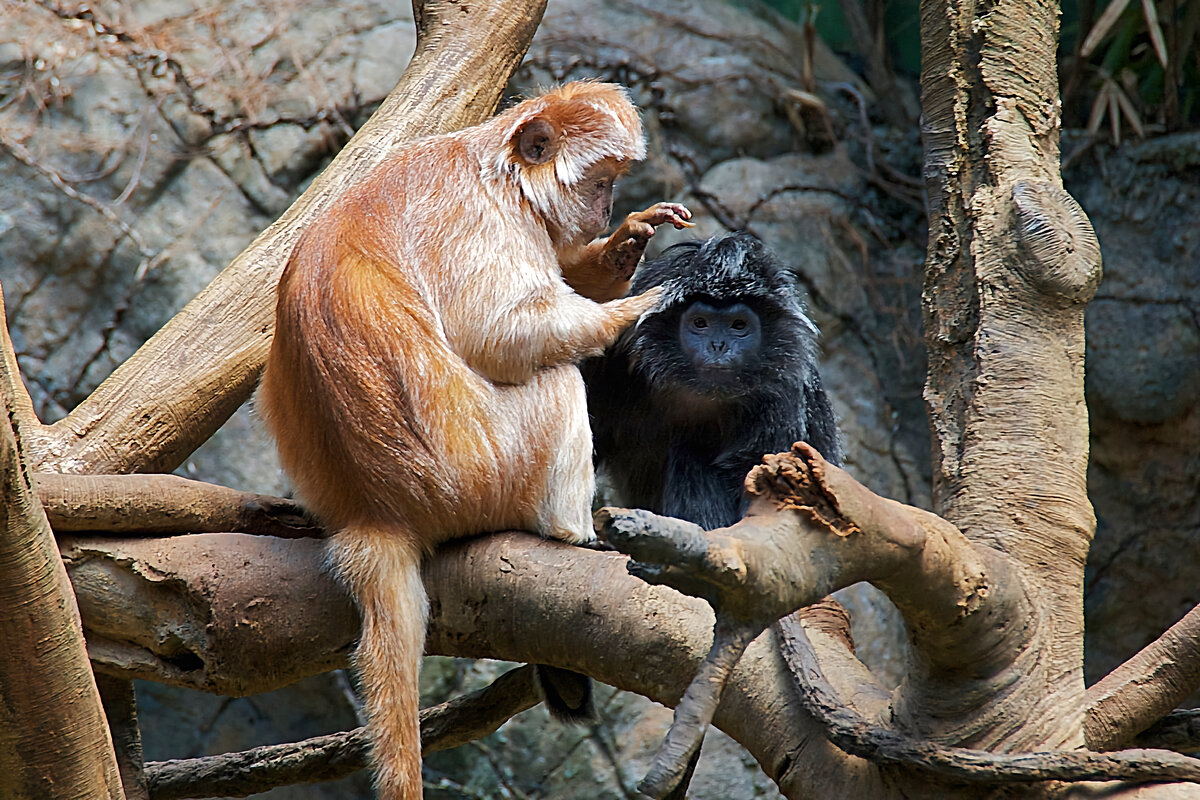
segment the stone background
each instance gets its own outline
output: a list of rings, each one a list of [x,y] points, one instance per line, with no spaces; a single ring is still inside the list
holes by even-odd
[[[60,418],[200,290],[291,202],[390,89],[413,51],[412,18],[406,6],[379,2],[141,0],[136,3],[3,2],[0,59],[0,279],[21,367],[43,421]],[[823,371],[843,432],[848,468],[875,491],[910,503],[929,505],[929,442],[921,395],[924,372],[919,303],[925,233],[917,126],[894,130],[877,121],[874,100],[856,75],[819,43],[812,55],[813,84],[806,83],[801,31],[752,3],[551,0],[545,22],[511,88],[514,95],[568,77],[598,76],[628,84],[644,112],[651,145],[649,159],[619,187],[618,214],[667,198],[687,203],[698,216],[696,230],[662,234],[655,246],[732,227],[749,227],[791,264],[823,332]],[[1092,218],[1104,251],[1105,280],[1088,313],[1088,399],[1093,431],[1090,489],[1100,523],[1087,574],[1087,674],[1094,680],[1148,642],[1200,600],[1200,285],[1200,137],[1184,133],[1114,149],[1067,133],[1065,182]],[[563,729],[534,708],[485,740],[427,759],[427,798],[630,798],[671,713],[640,698],[600,687],[601,722],[592,727]],[[332,673],[259,698],[231,699],[139,684],[147,758],[186,757],[317,735],[358,724],[347,677]],[[180,469],[182,474],[259,492],[286,493],[287,485],[251,409],[246,407]],[[779,796],[746,753],[712,731],[690,796],[732,799]],[[904,644],[889,602],[867,586],[845,592],[864,660],[886,675],[896,675]],[[429,704],[483,683],[505,665],[429,657],[423,679]],[[369,780],[363,773],[340,783],[280,789],[259,797],[300,800],[369,798]],[[813,89],[829,110],[825,115],[804,101],[801,90]]]

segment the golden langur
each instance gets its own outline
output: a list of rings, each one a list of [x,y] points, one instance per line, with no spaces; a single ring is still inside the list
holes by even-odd
[[[422,557],[443,540],[494,530],[526,529],[575,544],[591,542],[592,442],[578,360],[599,353],[659,300],[660,289],[624,299],[631,273],[656,225],[687,226],[689,211],[665,202],[629,216],[611,237],[593,242],[610,224],[613,180],[645,153],[641,121],[623,90],[609,83],[575,82],[522,102],[477,127],[409,143],[323,212],[300,237],[279,283],[276,328],[257,403],[301,498],[331,531],[329,561],[360,607],[363,631],[354,656],[366,702],[378,793],[385,800],[414,800],[421,796],[417,676],[425,638],[427,604],[419,570]]]

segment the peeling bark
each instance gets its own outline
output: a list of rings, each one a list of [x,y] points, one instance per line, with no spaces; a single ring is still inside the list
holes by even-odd
[[[1009,555],[1032,610],[1032,619],[1013,618],[1038,630],[1032,648],[1022,657],[1027,671],[1005,690],[981,698],[947,673],[914,672],[901,688],[901,701],[923,733],[938,742],[1002,752],[1083,746],[1082,571],[1096,522],[1086,492],[1088,431],[1083,392],[1084,308],[1099,281],[1099,251],[1085,216],[1061,189],[1058,159],[1059,106],[1055,61],[1058,9],[1052,0],[970,3],[924,0],[922,10],[925,169],[930,227],[924,301],[929,370],[926,392],[934,432],[934,509],[973,541]],[[1027,721],[1018,728],[1005,723],[1013,718]]]

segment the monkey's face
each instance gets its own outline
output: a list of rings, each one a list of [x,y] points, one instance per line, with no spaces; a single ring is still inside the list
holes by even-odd
[[[745,303],[717,306],[701,300],[695,300],[683,311],[679,320],[678,335],[680,348],[702,383],[718,387],[730,387],[738,385],[742,377],[758,364],[762,343],[762,323],[758,314]]]
[[[613,202],[613,186],[618,174],[624,170],[613,159],[607,159],[594,165],[587,170],[577,189],[584,208],[580,228],[584,237],[589,241],[605,232],[610,224]]]
[[[581,178],[568,186],[563,187],[558,201],[548,208],[545,218],[550,236],[557,247],[564,248],[582,245],[603,234],[609,228],[613,202],[613,189],[616,178],[625,171],[625,165],[614,159],[605,159],[588,167]]]

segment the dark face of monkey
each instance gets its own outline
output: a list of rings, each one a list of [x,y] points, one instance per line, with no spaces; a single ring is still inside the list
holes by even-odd
[[[758,315],[748,304],[742,302],[720,306],[696,299],[682,312],[679,323],[679,340],[681,348],[702,381],[723,384],[733,381],[741,371],[752,368],[759,359],[762,340],[762,324]]]
[[[610,162],[602,162],[590,168],[581,185],[581,194],[590,199],[583,227],[585,231],[592,231],[589,238],[594,238],[600,235],[609,227],[613,204],[613,187],[618,171],[615,165]]]

